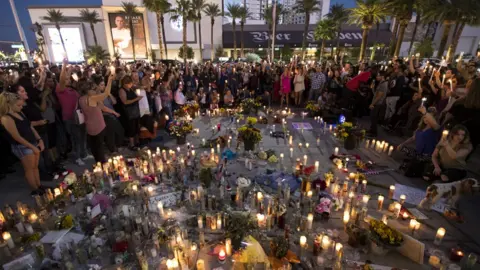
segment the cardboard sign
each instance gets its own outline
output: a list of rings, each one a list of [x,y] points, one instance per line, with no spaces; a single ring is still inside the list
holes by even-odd
[[[140,112],[140,116],[142,116],[150,113],[150,109],[146,95],[146,94],[145,90],[141,89],[139,90],[137,90],[137,96],[142,96],[143,98],[139,100],[139,104],[138,102]]]
[[[157,206],[157,205],[160,200],[163,204],[164,209],[168,207],[172,207],[172,206],[176,205],[177,201],[180,200],[182,191],[174,191],[176,192],[165,193],[152,196],[149,199],[149,205],[150,211],[158,211]]]

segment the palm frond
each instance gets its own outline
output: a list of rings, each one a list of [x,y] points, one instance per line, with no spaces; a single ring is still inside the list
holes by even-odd
[[[90,11],[89,9],[81,9],[80,12],[80,17],[83,22],[94,24],[99,23],[103,21],[100,17],[99,13],[95,10]]]

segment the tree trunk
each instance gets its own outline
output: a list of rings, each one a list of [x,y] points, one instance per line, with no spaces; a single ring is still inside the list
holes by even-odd
[[[415,43],[415,38],[417,31],[419,25],[421,21],[421,16],[419,12],[417,12],[416,17],[416,19],[413,31],[412,36],[409,47],[408,51],[408,55],[411,55],[411,51],[413,47],[414,41]]]
[[[323,56],[325,44],[325,40],[323,38],[322,40],[320,54],[320,61],[323,61]]]
[[[395,19],[395,22],[393,30],[390,41],[389,46],[389,56],[392,57],[394,53],[395,46],[395,42],[398,30],[399,30],[399,24],[397,19]]]
[[[429,36],[429,31],[431,27],[431,26],[433,23],[434,22],[429,22],[427,25],[427,31],[426,29],[424,39],[427,39]]]
[[[377,46],[373,46],[372,53],[371,51],[370,61],[373,61],[375,57],[376,47]]]
[[[90,23],[90,27],[93,35],[95,45],[98,46],[98,43],[96,35],[94,28],[94,24],[92,23]]]
[[[161,19],[160,17],[162,30],[163,41],[165,57],[165,59],[168,59],[168,54],[166,38],[165,31],[164,16],[165,15],[161,14]],[[161,44],[160,45],[161,47]]]
[[[184,64],[186,68],[187,60],[187,23],[186,16],[183,16],[182,19],[183,35],[182,40],[183,38],[183,54]]]
[[[214,57],[214,51],[215,53],[214,48],[213,40],[214,24],[214,19],[212,16],[211,21],[211,60],[213,63]]]
[[[159,44],[159,49],[160,59],[165,59],[163,58],[162,37],[162,28],[161,13],[157,12],[156,14],[157,24],[157,32]]]
[[[201,58],[200,56],[200,61],[203,62],[203,48],[202,39],[201,22],[201,16],[198,16],[199,20],[198,24],[199,26],[198,30],[199,34],[199,44],[200,52]]]
[[[132,43],[132,49],[133,59],[135,62],[136,58],[135,49],[134,34],[133,29],[133,24],[130,18],[129,23],[130,31],[130,35]]]
[[[368,40],[368,32],[370,28],[364,26],[364,28],[362,34],[362,41],[360,50],[359,61],[360,63],[363,59],[365,54],[366,47]]]
[[[307,37],[309,24],[310,19],[310,15],[309,12],[306,12],[305,15],[305,21],[303,37],[302,44],[302,60],[305,60],[306,44]]]
[[[244,22],[242,19],[241,23],[240,28],[241,26],[241,57],[244,58]]]
[[[59,33],[59,35],[62,45],[64,52],[65,57],[69,57],[67,55],[67,53],[65,45],[62,34],[61,35],[60,26],[58,25],[56,25],[56,27]]]
[[[400,52],[401,47],[403,40],[404,35],[407,25],[408,27],[408,21],[406,24],[405,21],[402,21],[400,24],[400,26],[397,41],[395,48],[394,55],[394,57],[398,57]]]
[[[337,59],[341,58],[340,57],[340,40],[339,36],[341,32],[341,23],[339,29],[338,27],[337,36],[337,40],[336,44],[337,52],[336,51]]]
[[[233,21],[232,20],[233,32],[233,41],[234,45],[233,56],[233,60],[236,60],[237,56],[236,52],[237,48],[236,39],[236,26],[235,17]]]
[[[450,62],[454,59],[452,59],[455,54],[458,43],[463,31],[464,27],[465,27],[465,23],[461,23],[455,32],[448,50],[447,55],[446,61],[449,62]]]
[[[442,57],[445,50],[446,45],[448,41],[449,32],[450,32],[452,24],[450,21],[445,21],[444,24],[444,31],[443,31],[441,40],[439,48],[437,54],[437,58],[439,58],[440,59]]]

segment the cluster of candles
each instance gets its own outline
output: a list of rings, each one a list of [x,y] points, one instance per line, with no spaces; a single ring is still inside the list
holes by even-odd
[[[197,217],[198,228],[201,229],[209,229],[213,231],[220,230],[222,230],[222,224],[224,224],[223,218],[224,220],[225,216],[222,216],[222,213],[212,214],[208,213],[206,214],[205,223],[205,227],[204,225],[203,218],[202,214]]]
[[[314,236],[313,243],[313,255],[318,256],[322,252],[327,255],[327,254],[331,253],[335,259],[341,259],[343,252],[343,244],[336,242],[329,236],[323,233]],[[300,257],[303,257],[305,251],[308,247],[307,241],[307,237],[301,234],[299,243],[300,245]]]
[[[376,152],[381,153],[387,153],[388,151],[388,156],[391,156],[394,150],[393,144],[389,146],[389,143],[384,141],[377,141],[374,139],[371,141],[366,139],[365,148],[371,148],[375,150]]]
[[[5,212],[0,211],[0,225],[4,224],[9,220],[14,220],[14,226],[21,235],[25,233],[29,235],[35,234],[34,233],[33,227],[39,219],[37,215],[34,211],[30,209],[24,204],[20,202],[17,202],[17,211],[14,211],[10,206],[6,205],[4,211]],[[5,231],[1,234],[4,241],[1,246],[0,244],[3,253],[9,253],[9,250],[3,250],[3,248],[11,249],[15,248],[15,244],[9,231]]]

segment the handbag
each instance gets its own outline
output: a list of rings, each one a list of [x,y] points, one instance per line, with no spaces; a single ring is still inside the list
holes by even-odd
[[[79,107],[79,100],[77,100],[77,101],[74,113],[74,120],[75,124],[80,125],[84,124],[85,122],[85,118],[83,112]]]

